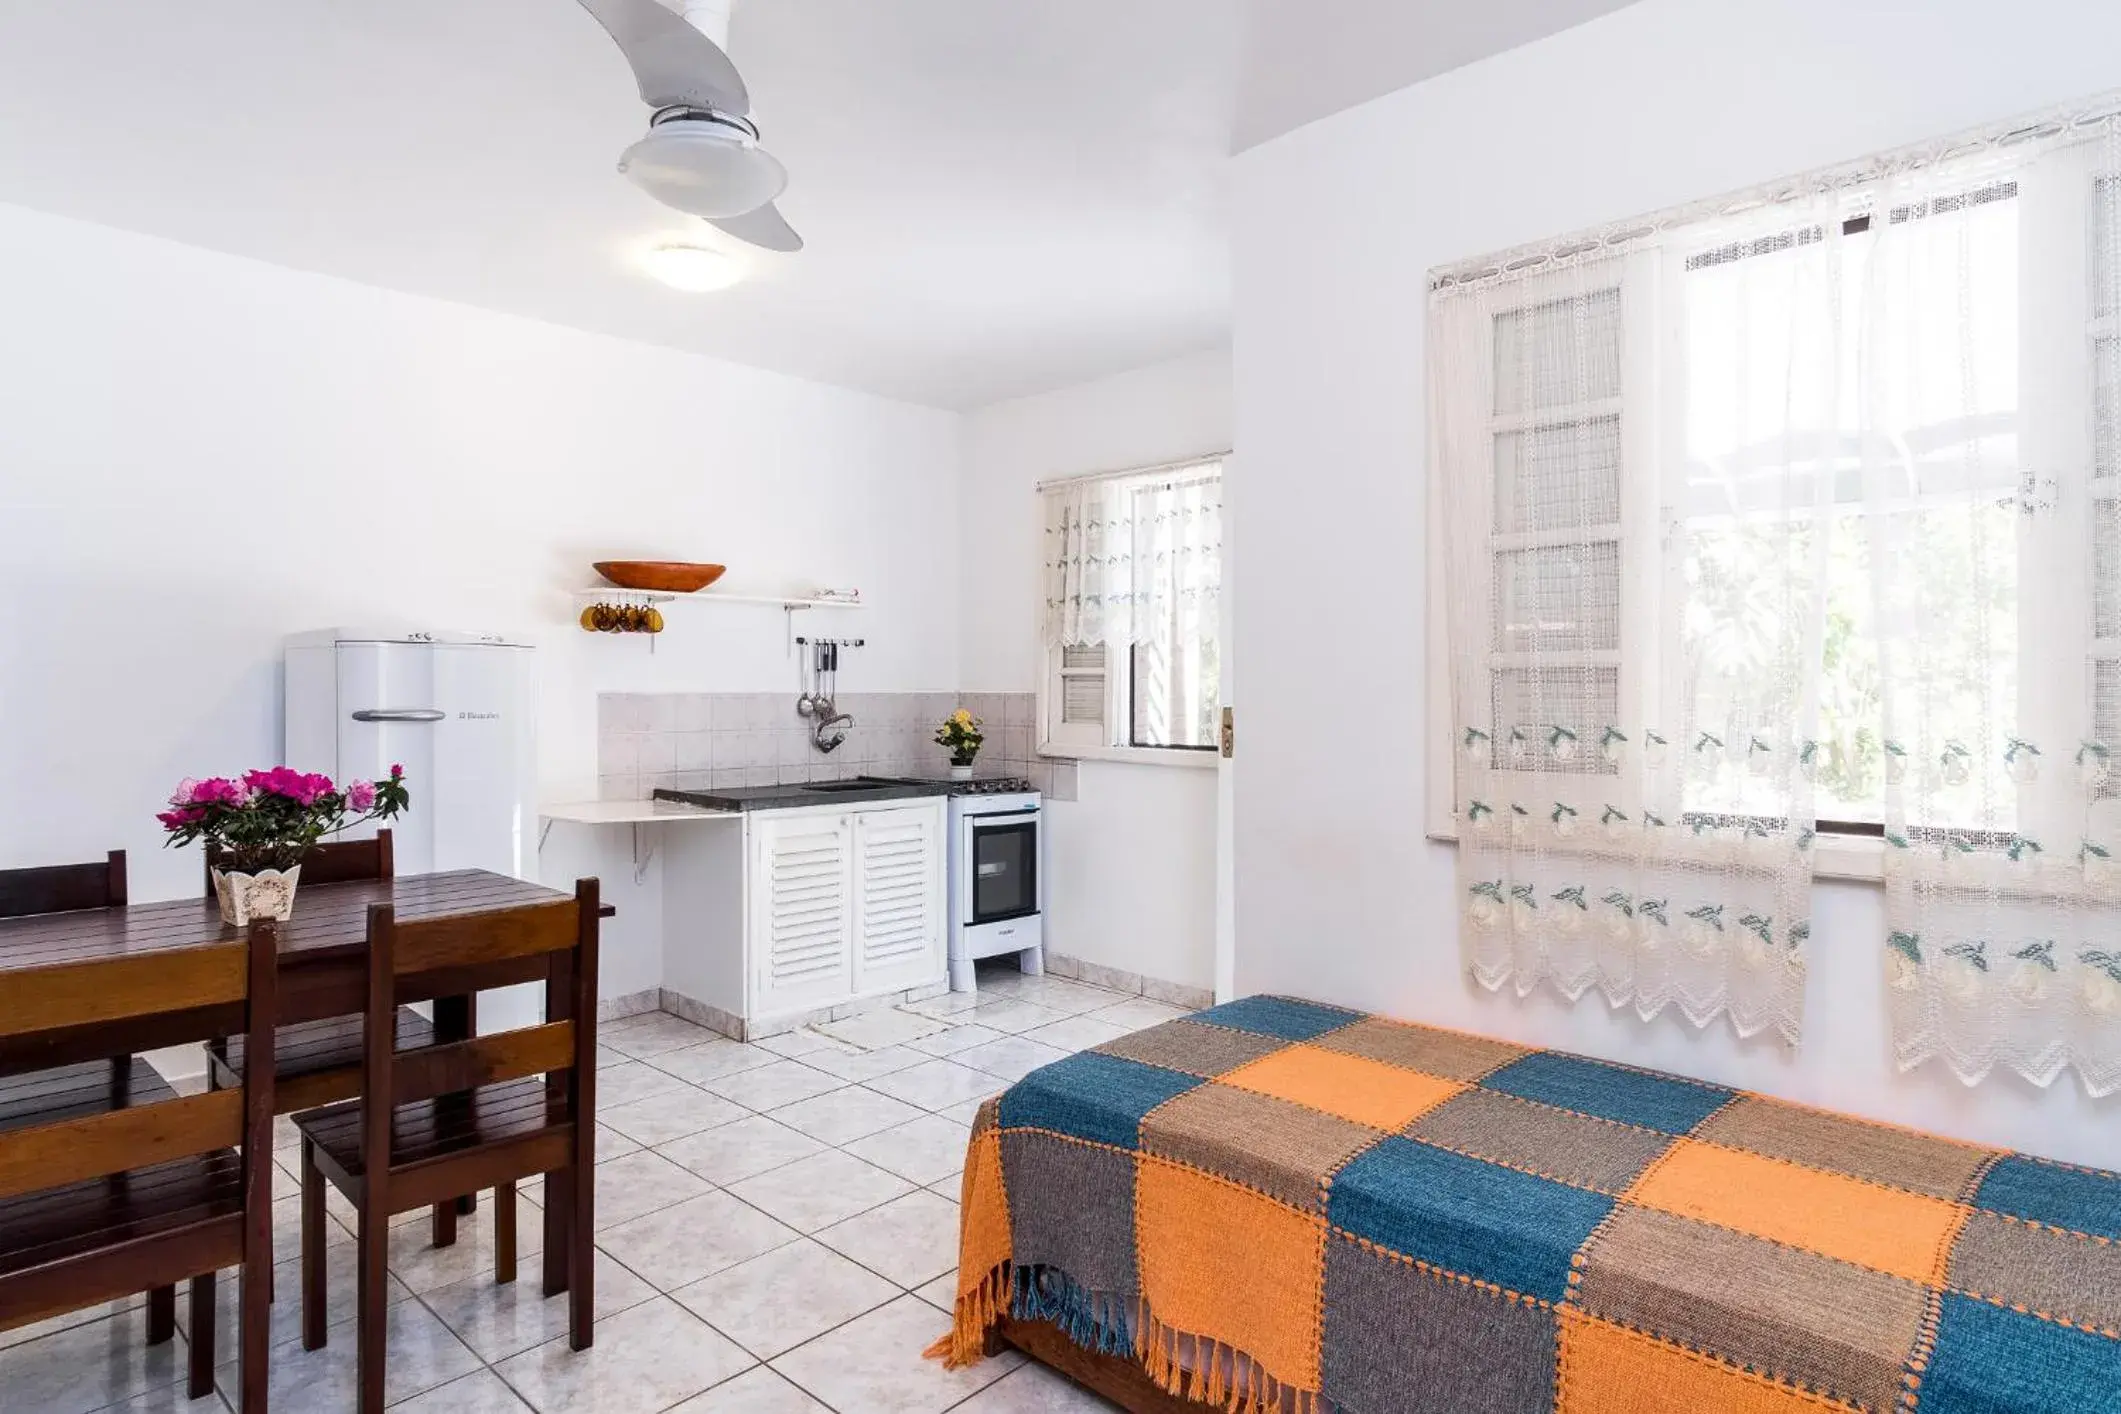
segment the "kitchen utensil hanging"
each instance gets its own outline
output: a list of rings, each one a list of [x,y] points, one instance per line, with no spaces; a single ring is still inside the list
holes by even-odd
[[[839,650],[843,647],[863,647],[866,640],[797,637],[796,644],[809,649],[812,675],[811,690],[798,700],[797,709],[800,714],[814,718],[813,743],[821,753],[829,754],[843,744],[856,723],[855,717],[836,708],[836,693]]]

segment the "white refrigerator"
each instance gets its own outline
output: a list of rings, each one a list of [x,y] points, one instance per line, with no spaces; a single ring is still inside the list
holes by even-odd
[[[341,783],[351,778],[381,779],[394,763],[404,766],[410,808],[391,823],[395,871],[401,875],[476,868],[526,879],[536,878],[534,649],[495,636],[337,628],[295,635],[284,650],[285,764],[300,770],[325,772]],[[516,988],[481,999],[481,1029],[492,1030],[536,1018],[536,989]]]

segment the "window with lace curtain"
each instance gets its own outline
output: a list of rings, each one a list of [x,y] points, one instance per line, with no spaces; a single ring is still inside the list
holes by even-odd
[[[1430,829],[1458,838],[1467,967],[1487,986],[1602,993],[1611,1005],[1799,1037],[1815,868],[1884,880],[1889,934],[1880,940],[1903,1064],[1939,1057],[1970,1082],[2001,1063],[2043,1083],[2071,1064],[2096,1094],[2121,1082],[2121,682],[2121,101],[1957,137],[1435,274],[1429,311],[1434,709],[1448,728],[1430,748]]]
[[[1221,460],[1213,458],[1139,472],[1054,483],[1043,489],[1045,602],[1043,641],[1047,665],[1041,696],[1041,752],[1052,755],[1213,751],[1220,689]]]

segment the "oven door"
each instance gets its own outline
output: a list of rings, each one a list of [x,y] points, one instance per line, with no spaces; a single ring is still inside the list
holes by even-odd
[[[969,816],[965,818],[968,891],[967,922],[976,925],[1030,916],[1039,913],[1039,814],[1035,809],[1021,813]]]

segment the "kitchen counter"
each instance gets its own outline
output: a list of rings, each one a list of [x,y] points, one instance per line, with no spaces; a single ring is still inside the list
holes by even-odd
[[[846,781],[799,783],[705,791],[655,790],[654,798],[717,811],[749,812],[877,802],[948,795],[950,782],[857,778]]]

